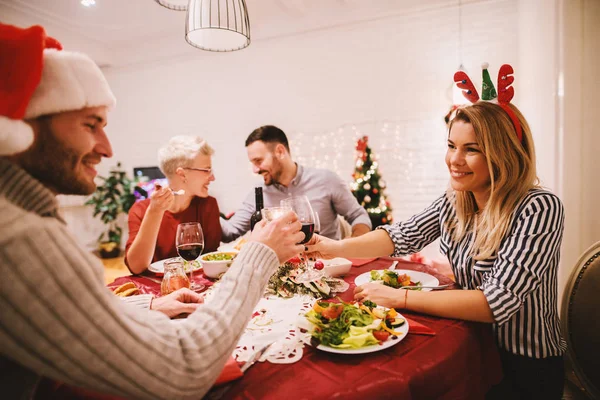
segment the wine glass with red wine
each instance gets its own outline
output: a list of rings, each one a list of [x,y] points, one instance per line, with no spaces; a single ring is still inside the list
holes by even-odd
[[[314,229],[314,234],[320,234],[321,231],[321,227],[319,215],[315,210],[314,213],[315,220]]]
[[[203,251],[204,245],[204,238],[202,229],[200,223],[194,222],[187,223],[178,224],[176,236],[176,244],[178,255],[189,263],[198,259]],[[190,289],[197,291],[204,289],[204,285],[195,283],[193,280],[194,265],[190,264]]]
[[[312,238],[315,228],[316,217],[309,200],[306,196],[295,196],[280,201],[281,207],[288,207],[295,212],[302,225],[301,229],[305,236],[304,240],[298,244],[305,244]],[[303,251],[302,256],[304,267],[304,273],[299,274],[295,279],[298,283],[314,281],[319,279],[324,275],[319,271],[310,266],[306,259],[304,252]]]

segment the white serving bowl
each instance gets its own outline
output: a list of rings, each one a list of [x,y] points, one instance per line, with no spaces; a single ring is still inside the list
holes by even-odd
[[[201,256],[199,260],[203,267],[204,275],[210,278],[218,278],[224,273],[228,270],[233,261],[232,259],[228,260],[216,260],[210,261],[205,259],[211,256],[222,254],[228,254],[234,257],[239,253],[236,251],[217,251],[213,252],[207,253]]]
[[[321,260],[324,264],[323,273],[328,276],[334,277],[347,274],[350,270],[352,266],[352,262],[344,258],[338,257],[333,259],[325,260]]]

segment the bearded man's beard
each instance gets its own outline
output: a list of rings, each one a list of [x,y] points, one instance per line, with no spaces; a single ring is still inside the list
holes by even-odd
[[[280,183],[281,176],[283,172],[283,168],[281,163],[274,156],[273,158],[271,170],[270,174],[269,172],[270,178],[269,182],[265,181],[265,185],[268,186]],[[264,171],[259,171],[259,173],[263,172]]]
[[[39,181],[57,194],[82,195],[88,195],[94,192],[96,188],[95,183],[77,174],[77,170],[84,167],[82,161],[84,157],[75,150],[58,140],[52,131],[49,117],[42,117],[39,121],[39,131],[33,145],[26,151],[14,157],[22,168]],[[94,157],[90,154],[85,157]]]

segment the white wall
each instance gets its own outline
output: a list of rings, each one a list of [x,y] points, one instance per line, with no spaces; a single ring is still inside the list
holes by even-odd
[[[600,61],[600,44],[597,40],[600,36],[600,3],[595,0],[562,0],[558,2],[559,18],[559,48],[558,64],[559,80],[557,118],[558,124],[557,146],[559,153],[557,165],[559,177],[558,193],[565,204],[565,232],[562,249],[562,266],[559,276],[560,287],[564,287],[577,261],[586,248],[600,240],[600,216],[596,206],[600,193],[596,180],[600,172],[596,154],[600,148],[600,140],[598,136],[598,125],[600,121],[595,98],[600,88],[600,80],[597,66]]]
[[[103,162],[104,171],[120,160],[129,171],[135,166],[156,165],[156,149],[175,134],[197,134],[205,137],[217,152],[213,160],[217,179],[210,188],[224,212],[234,211],[257,179],[252,175],[243,144],[246,137],[253,129],[264,124],[277,124],[291,137],[293,154],[300,162],[332,168],[350,182],[353,170],[355,138],[359,133],[370,135],[372,148],[380,157],[381,171],[388,184],[387,192],[392,202],[395,218],[404,218],[421,209],[444,190],[447,180],[443,162],[445,129],[443,117],[451,103],[452,76],[459,64],[457,7],[390,17],[282,38],[256,41],[243,51],[224,54],[216,54],[198,51],[193,58],[176,59],[167,62],[106,69],[106,74],[118,100],[118,106],[110,115],[108,130],[114,149],[115,159]],[[506,26],[503,21],[517,19],[517,2],[513,0],[468,3],[463,6],[463,62],[476,82],[481,82],[480,63],[489,60],[493,77],[502,63],[512,63],[518,71],[517,30]],[[92,242],[97,235],[82,233],[82,241]]]
[[[582,164],[582,205],[581,209],[582,231],[582,242],[580,248],[580,252],[594,243],[600,241],[600,212],[597,207],[600,197],[600,165],[598,158],[600,151],[600,116],[597,98],[600,91],[600,71],[598,67],[600,63],[600,1],[594,0],[584,0],[581,15],[583,20],[582,29],[583,38],[582,45],[582,101],[581,108],[582,118],[581,131],[583,132],[582,139],[581,166]],[[577,154],[572,154],[572,160],[577,160]]]
[[[234,211],[257,179],[252,175],[243,144],[247,135],[258,126],[269,123],[282,127],[291,137],[293,156],[301,162],[331,168],[349,181],[353,170],[355,137],[359,134],[369,134],[373,150],[380,155],[380,163],[396,219],[401,219],[421,209],[445,188],[447,179],[443,164],[445,130],[442,118],[451,102],[450,85],[459,62],[457,8],[388,17],[319,31],[253,42],[250,47],[240,52],[217,54],[198,51],[193,57],[175,58],[168,63],[138,64],[105,70],[119,103],[111,114],[108,128],[116,156],[102,164],[105,171],[120,160],[127,169],[156,164],[156,149],[174,134],[197,134],[206,138],[217,151],[213,161],[218,178],[210,188],[224,212]],[[600,193],[593,179],[600,172],[594,162],[594,149],[600,148],[596,132],[599,118],[592,95],[599,93],[597,68],[598,62],[598,3],[593,0],[489,0],[463,4],[463,63],[478,86],[480,80],[480,62],[489,61],[493,78],[502,63],[511,63],[516,69],[516,104],[522,108],[532,127],[538,151],[538,171],[544,185],[556,191],[565,201],[567,220],[561,279],[565,277],[581,250],[600,238],[599,217],[591,205]],[[565,39],[578,51],[580,72],[572,65],[568,67],[569,109],[561,112],[558,83],[565,59]],[[89,219],[89,212],[76,207],[65,210],[72,229],[76,230],[83,243],[93,244],[99,232],[99,224],[81,222],[81,216]],[[558,23],[571,14],[567,28]],[[567,117],[575,122],[561,130]]]

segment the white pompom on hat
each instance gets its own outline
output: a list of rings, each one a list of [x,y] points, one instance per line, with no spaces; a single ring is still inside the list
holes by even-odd
[[[22,120],[41,116],[91,107],[103,106],[114,107],[116,100],[103,74],[94,61],[84,54],[64,51],[58,41],[46,35],[44,29],[39,26],[24,29],[9,25],[0,24],[0,57],[3,61],[0,67],[0,155],[8,155],[18,153],[27,149],[33,141],[33,133],[30,126]]]

